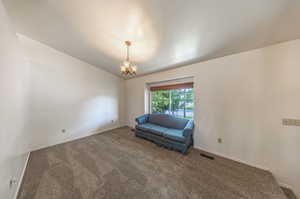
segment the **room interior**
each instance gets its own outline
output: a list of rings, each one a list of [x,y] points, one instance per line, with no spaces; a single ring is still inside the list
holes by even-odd
[[[276,0],[230,1],[222,2],[215,0],[166,1],[150,0],[99,0],[79,1],[0,0],[0,7],[0,125],[0,199],[99,198],[258,198],[294,199],[300,196],[300,169],[299,144],[300,108],[297,104],[300,100],[300,59],[300,1]]]

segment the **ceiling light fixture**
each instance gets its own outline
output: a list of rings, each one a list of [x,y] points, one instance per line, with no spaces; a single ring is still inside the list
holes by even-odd
[[[135,64],[130,61],[129,56],[129,47],[130,47],[132,43],[129,41],[125,41],[125,43],[127,50],[127,54],[126,59],[121,65],[121,72],[122,76],[134,76],[136,75],[137,67]]]

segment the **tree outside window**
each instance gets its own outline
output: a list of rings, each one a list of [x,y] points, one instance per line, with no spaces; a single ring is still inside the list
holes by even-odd
[[[173,115],[173,116],[181,118],[193,119],[194,103],[194,95],[193,88],[185,88],[181,89],[163,90],[152,91],[151,94],[152,98],[151,101],[151,105],[152,113],[161,113]]]

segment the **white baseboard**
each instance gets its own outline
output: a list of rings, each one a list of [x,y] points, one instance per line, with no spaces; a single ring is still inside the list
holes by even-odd
[[[65,139],[61,141],[51,144],[44,145],[40,146],[36,146],[31,148],[31,152],[47,148],[53,146],[65,143],[70,142],[87,137],[97,134],[102,133],[106,131],[112,130],[118,128],[125,126],[126,125],[118,125],[111,127],[102,129],[98,129],[92,130],[88,132],[83,135],[77,136],[70,138]]]
[[[254,167],[258,168],[263,170],[270,171],[270,169],[260,165],[255,164],[242,160],[226,155],[218,152],[212,151],[196,146],[194,146],[194,148],[214,154],[218,156],[232,160],[238,162]]]
[[[224,154],[213,151],[212,151],[196,146],[193,147],[202,151],[208,152],[209,153],[214,154],[218,156],[232,160],[238,162],[254,167],[271,172],[273,175],[275,177],[273,173],[270,169],[260,165],[255,164],[245,161],[229,156],[228,156]],[[288,188],[292,190],[294,190],[293,187],[285,183],[283,183],[279,181],[277,180],[279,179],[276,179],[278,184],[281,186]]]
[[[233,160],[234,161],[242,163],[247,165],[271,172],[271,170],[270,169],[260,165],[255,164],[245,161],[220,153],[213,151],[208,150],[197,146],[194,146],[194,148],[213,154],[214,154],[221,157]],[[104,129],[92,131],[85,136],[76,137],[75,139],[70,140],[63,142],[55,144],[55,145],[64,143],[80,139],[86,137],[91,136],[96,134],[101,133],[118,128],[125,126],[128,126],[126,125],[120,125],[118,126],[112,127]],[[30,151],[27,156],[26,160],[20,179],[19,178],[17,189],[14,197],[12,198],[17,199],[19,191],[20,190],[27,166],[30,155]],[[293,190],[293,187],[285,183],[278,181],[278,183],[279,185],[290,189]],[[51,146],[46,146],[44,147],[42,147],[34,150],[37,150],[49,147]]]
[[[293,187],[285,183],[279,182],[277,183],[282,187],[288,188],[289,189],[294,190]]]
[[[108,131],[119,128],[126,126],[124,125],[120,125],[112,127],[99,130],[92,131],[94,132],[90,135],[92,135],[102,133]]]
[[[19,177],[17,188],[14,196],[13,199],[17,199],[19,193],[23,180],[25,173],[28,163],[30,155],[30,151],[27,155],[25,163],[23,168],[22,171],[20,178]]]

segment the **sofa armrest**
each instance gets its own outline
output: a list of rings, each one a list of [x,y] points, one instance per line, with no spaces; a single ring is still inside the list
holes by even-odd
[[[184,129],[183,134],[185,137],[191,136],[193,133],[194,125],[194,121],[193,120],[189,120],[186,125]]]
[[[143,115],[139,117],[136,118],[136,122],[139,124],[143,124],[147,122],[148,120],[149,114],[144,114],[146,115]]]

